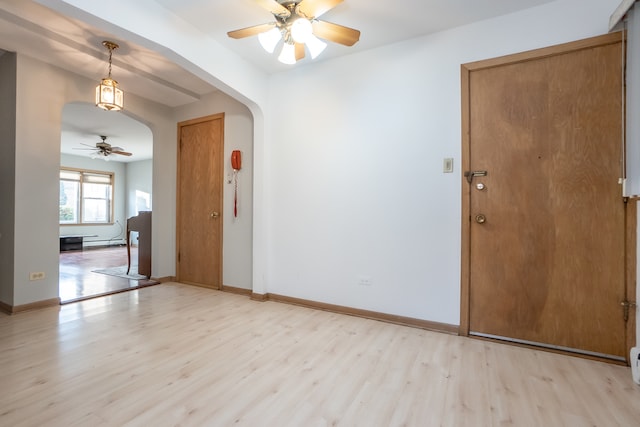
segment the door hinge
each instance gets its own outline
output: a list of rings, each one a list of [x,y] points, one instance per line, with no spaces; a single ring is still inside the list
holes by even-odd
[[[180,252],[178,252],[178,254],[177,258],[178,262],[180,262],[181,256]]]
[[[625,322],[627,322],[629,318],[629,311],[632,306],[635,310],[636,305],[637,307],[637,302],[625,300],[620,303],[623,308],[623,317]]]

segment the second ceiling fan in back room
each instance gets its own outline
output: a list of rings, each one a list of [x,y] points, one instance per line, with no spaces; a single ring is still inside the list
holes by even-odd
[[[283,47],[278,59],[285,64],[294,64],[305,57],[305,45],[312,58],[316,58],[325,48],[326,44],[322,39],[348,46],[353,46],[359,39],[361,31],[317,19],[322,15],[344,1],[342,0],[287,0],[283,1],[269,0],[254,0],[256,4],[273,14],[276,21],[228,32],[229,37],[237,39],[258,35],[261,45],[271,54],[282,39]]]
[[[90,145],[82,143],[85,146],[91,148],[73,148],[79,150],[92,150],[91,158],[95,159],[98,158],[102,158],[106,161],[108,161],[110,156],[114,154],[119,155],[127,156],[131,156],[132,153],[124,151],[124,149],[120,147],[114,147],[110,144],[106,142],[107,136],[101,135],[100,137],[102,141],[96,143],[94,147]]]

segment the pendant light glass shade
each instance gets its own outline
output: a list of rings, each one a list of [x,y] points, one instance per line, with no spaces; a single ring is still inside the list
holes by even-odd
[[[292,65],[296,63],[295,48],[294,44],[285,43],[279,56],[278,59],[280,62],[288,65]]]
[[[96,106],[109,111],[117,111],[122,110],[123,106],[124,94],[122,90],[118,88],[118,82],[111,78],[112,60],[112,52],[119,47],[116,43],[108,41],[103,41],[103,45],[109,50],[109,60],[108,77],[102,79],[100,84],[96,88]]]
[[[114,111],[122,110],[123,106],[123,92],[120,88],[119,90],[117,81],[109,78],[104,78],[96,88],[96,106],[109,111]]]
[[[281,32],[279,28],[275,27],[267,32],[260,33],[258,36],[260,43],[265,50],[269,53],[273,53],[277,44],[281,39]]]

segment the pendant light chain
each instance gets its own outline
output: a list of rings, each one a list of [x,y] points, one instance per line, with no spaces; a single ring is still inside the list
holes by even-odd
[[[113,47],[111,46],[109,46],[109,62],[108,73],[108,77],[111,78],[112,66],[112,59]]]

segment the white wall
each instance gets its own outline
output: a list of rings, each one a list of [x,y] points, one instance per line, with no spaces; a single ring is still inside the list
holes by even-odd
[[[57,101],[67,96],[67,86],[63,84],[64,78],[58,69],[17,53],[17,75],[15,187],[16,196],[15,205],[15,246],[14,306],[36,301],[52,299],[58,297],[58,207],[61,115],[64,102]],[[40,281],[29,281],[29,272],[45,272],[46,278]]]
[[[0,149],[1,153],[0,158],[0,301],[12,305],[14,293],[13,289],[14,265],[14,231],[15,211],[14,207],[15,197],[16,108],[16,82],[17,60],[15,53],[6,53],[0,56]]]
[[[137,215],[137,209],[136,190],[151,194],[152,194],[152,184],[153,164],[152,160],[144,160],[140,161],[124,163],[126,170],[126,183],[125,187],[126,195],[126,218],[127,218]],[[151,206],[148,207],[152,209],[152,204],[153,200],[151,198]]]
[[[136,190],[145,192],[152,195],[152,174],[153,164],[152,160],[144,160],[142,161],[126,163],[126,180],[125,197],[126,201],[125,205],[126,217],[123,223],[125,229],[123,233],[126,242],[126,219],[138,215],[138,203],[136,195]],[[129,238],[132,245],[137,245],[139,232],[135,231],[131,231]],[[152,210],[152,197],[149,201],[151,204],[147,207],[143,207],[139,210]],[[146,204],[146,201],[142,202]]]
[[[247,289],[252,289],[252,246],[253,212],[253,120],[250,111],[242,104],[221,92],[215,92],[196,102],[176,109],[175,117],[178,122],[223,112],[225,116],[224,123],[224,134],[225,180],[223,200],[224,209],[223,216],[223,285]],[[242,168],[238,175],[238,216],[234,218],[233,209],[234,186],[226,181],[233,174],[230,162],[230,155],[233,150],[240,150],[242,154]]]
[[[564,0],[494,19],[282,73],[271,77],[268,111],[282,109],[281,87],[287,87],[286,114],[273,115],[268,138],[269,173],[267,180],[267,204],[270,238],[268,292],[451,324],[459,324],[460,286],[461,175],[460,64],[533,49],[606,33],[609,16],[617,5],[617,0]],[[442,174],[443,157],[454,157],[455,174]],[[370,278],[371,286],[358,285],[360,277]]]
[[[126,227],[125,205],[126,195],[126,189],[128,180],[127,175],[127,168],[125,163],[117,162],[106,162],[102,159],[92,159],[87,157],[65,154],[60,154],[60,166],[88,170],[110,172],[114,172],[114,198],[113,200],[114,212],[113,224],[105,225],[67,225],[59,227],[59,232],[61,236],[66,235],[96,235],[96,237],[88,237],[84,239],[83,246],[87,247],[94,246],[101,246],[113,244],[120,244],[124,242],[124,227]]]

